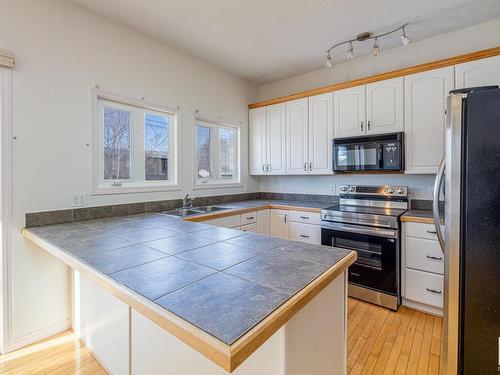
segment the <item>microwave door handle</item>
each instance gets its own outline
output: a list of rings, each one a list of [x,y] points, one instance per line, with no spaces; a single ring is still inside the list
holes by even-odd
[[[383,169],[383,146],[381,143],[378,147],[378,161],[379,169]]]

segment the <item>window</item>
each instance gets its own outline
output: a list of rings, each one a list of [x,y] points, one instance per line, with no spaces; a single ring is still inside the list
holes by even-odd
[[[177,187],[176,152],[176,129],[177,115],[175,110],[148,104],[142,101],[122,98],[95,91],[93,131],[94,146],[93,150],[94,182],[94,193],[98,194],[169,190]]]
[[[197,119],[196,122],[196,160],[195,177],[196,185],[201,185],[240,184],[239,163],[239,129],[238,127]]]

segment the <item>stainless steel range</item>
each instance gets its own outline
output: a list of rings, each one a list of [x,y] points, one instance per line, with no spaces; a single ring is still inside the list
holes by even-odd
[[[321,233],[323,245],[339,247],[357,251],[358,259],[349,269],[349,282],[348,291],[350,296],[392,309],[397,310],[400,304],[400,217],[408,208],[408,192],[406,186],[365,186],[343,185],[339,189],[340,200],[338,205],[331,206],[321,211],[322,227]]]

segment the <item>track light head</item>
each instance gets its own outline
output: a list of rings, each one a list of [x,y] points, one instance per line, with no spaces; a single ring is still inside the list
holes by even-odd
[[[333,61],[330,54],[330,51],[328,51],[327,54],[325,65],[327,68],[331,68],[333,65]]]
[[[350,60],[354,59],[355,55],[354,57],[354,53],[353,48],[352,41],[349,45],[347,56],[348,60]]]
[[[372,54],[374,56],[380,56],[381,52],[380,48],[377,41],[377,38],[375,38],[373,47]]]

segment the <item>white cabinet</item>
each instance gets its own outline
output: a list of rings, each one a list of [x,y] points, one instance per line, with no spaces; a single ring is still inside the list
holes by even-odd
[[[288,212],[285,210],[281,210],[273,209],[271,210],[270,225],[270,233],[272,237],[277,237],[282,238],[289,239],[289,235],[290,231],[289,226],[287,219]]]
[[[334,137],[339,138],[396,132],[404,131],[403,79],[402,77],[381,81],[366,85],[358,86],[334,92]]]
[[[321,228],[319,225],[303,224],[304,223],[291,222],[289,225],[290,236],[289,239],[292,240],[314,244],[321,245]]]
[[[327,93],[307,98],[299,99],[287,103],[287,132],[286,136],[287,154],[287,174],[292,175],[299,174],[303,175],[308,174],[332,174],[331,142],[333,135],[333,93]]]
[[[239,227],[241,223],[240,220],[240,215],[230,215],[232,216],[228,216],[215,219],[215,225],[221,227],[230,228],[234,228]]]
[[[366,85],[366,128],[367,134],[376,134],[396,132],[404,131],[403,93],[403,77],[397,78],[381,81]]]
[[[257,211],[257,233],[265,235],[270,235],[270,211],[271,210],[267,209],[265,210],[261,210]]]
[[[309,97],[308,117],[308,152],[309,174],[332,174],[332,150],[333,128],[333,93],[328,93]]]
[[[267,127],[266,122],[267,112],[265,107],[261,108],[253,109],[249,110],[249,169],[251,175],[259,175],[266,174],[267,153],[266,138]]]
[[[252,211],[240,215],[240,221],[241,225],[246,225],[252,223],[256,223],[257,221],[257,213],[256,211]]]
[[[449,93],[454,87],[453,80],[454,67],[447,67],[405,76],[405,130],[406,174],[436,174],[444,152],[444,137],[445,121],[446,99]]]
[[[287,174],[291,175],[300,174],[308,174],[309,168],[308,141],[308,107],[309,105],[308,98],[303,98],[286,103],[287,111],[287,132],[286,136],[287,154]]]
[[[500,85],[500,55],[488,58],[482,59],[456,65],[455,67],[456,81],[456,89],[471,87],[494,85]]]
[[[365,104],[366,102],[365,87],[364,85],[341,90],[334,92],[334,138],[340,138],[365,135],[366,131],[366,115]]]
[[[267,150],[266,174],[277,175],[286,173],[286,151],[285,147],[286,139],[286,104],[277,104],[266,107],[267,113],[267,134],[266,138]]]
[[[293,211],[289,211],[288,216],[288,221],[290,222],[294,222],[319,225],[321,224],[321,214],[318,212]]]
[[[242,226],[238,228],[241,230],[247,232],[252,232],[257,233],[257,224],[255,223],[250,223],[252,224],[240,225]]]
[[[286,132],[286,104],[278,104],[276,105],[249,110],[249,149],[250,153],[249,160],[250,175],[261,175],[286,174],[285,136]]]

